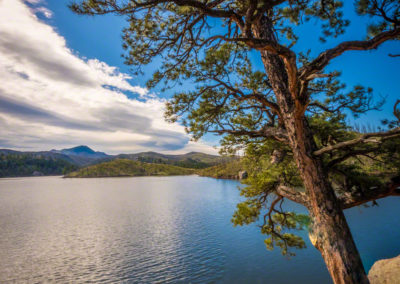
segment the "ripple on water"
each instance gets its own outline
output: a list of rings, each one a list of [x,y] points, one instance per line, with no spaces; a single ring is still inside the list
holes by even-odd
[[[230,220],[236,204],[240,199],[237,189],[237,182],[194,177],[86,179],[63,179],[55,177],[41,177],[0,180],[0,283],[212,283],[317,283],[330,283],[330,279],[320,255],[306,239],[308,249],[297,252],[298,256],[289,261],[281,256],[279,250],[267,252],[258,228],[251,226],[240,228],[233,228]],[[400,215],[399,199],[386,199],[379,202],[383,206],[365,209],[362,214],[359,209],[346,212],[361,255],[369,266],[377,259],[392,257],[400,253],[400,226],[394,216]],[[299,210],[292,203],[291,210]],[[385,235],[385,241],[380,240]]]
[[[0,200],[1,248],[0,282],[87,282],[104,283],[127,282],[132,283],[213,282],[222,276],[225,261],[220,242],[207,224],[210,220],[201,220],[201,206],[192,206],[193,200],[186,201],[173,186],[168,184],[162,189],[158,180],[128,179],[115,180],[99,183],[86,180],[67,182],[53,178],[15,180],[11,187],[0,193],[7,195],[7,202]]]

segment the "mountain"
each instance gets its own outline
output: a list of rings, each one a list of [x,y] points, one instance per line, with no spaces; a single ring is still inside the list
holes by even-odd
[[[64,177],[71,178],[103,177],[121,177],[144,176],[160,176],[183,175],[187,175],[194,174],[194,169],[183,168],[171,165],[150,163],[146,163],[138,161],[134,161],[126,159],[114,159],[116,160],[109,161],[83,168],[77,171],[68,174]]]
[[[101,152],[96,152],[86,146],[79,146],[73,148],[60,150],[42,151],[35,152],[31,151],[16,151],[8,149],[0,149],[0,155],[12,157],[18,156],[22,157],[23,156],[30,157],[41,160],[39,159],[49,160],[49,159],[66,161],[76,166],[80,167],[85,166],[91,164],[100,159],[106,158],[111,156]]]
[[[110,156],[103,152],[96,152],[87,146],[83,145],[75,147],[66,149],[58,150],[51,150],[51,152],[60,153],[69,156],[77,156],[96,159],[106,158]]]
[[[13,163],[17,161],[18,166],[24,163],[30,163],[28,169],[18,170],[18,167],[12,166],[13,170],[3,171],[3,176],[27,176],[34,175],[34,172],[39,172],[45,175],[66,173],[79,168],[119,159],[123,159],[145,163],[170,165],[190,169],[202,169],[235,160],[233,157],[224,157],[197,152],[191,152],[186,154],[176,155],[170,155],[154,152],[145,152],[130,154],[109,155],[103,152],[95,151],[87,146],[82,145],[76,147],[57,150],[33,152],[27,151],[16,151],[8,149],[0,149],[1,160],[6,170],[8,162]],[[39,165],[56,162],[58,166],[50,165],[49,167],[53,169],[57,168],[57,170],[42,170],[45,172],[30,169],[40,167]]]

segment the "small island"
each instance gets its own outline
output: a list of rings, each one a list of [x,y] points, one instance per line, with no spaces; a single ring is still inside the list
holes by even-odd
[[[124,159],[118,159],[98,164],[86,167],[70,173],[64,176],[66,178],[83,178],[106,177],[123,177],[146,176],[163,176],[186,175],[190,175],[195,173],[194,169],[180,167],[172,165],[166,164],[149,163]]]
[[[166,164],[149,163],[145,162],[135,161],[127,159],[117,159],[110,161],[101,163],[82,168],[67,174],[63,177],[68,178],[86,178],[109,177],[124,177],[147,176],[165,176],[188,175],[196,174],[202,176],[223,179],[240,179],[241,165],[240,160],[235,160],[214,166],[202,169],[187,168]]]

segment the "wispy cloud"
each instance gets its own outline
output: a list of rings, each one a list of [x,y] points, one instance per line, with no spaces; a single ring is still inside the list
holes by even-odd
[[[66,40],[55,31],[53,27],[41,21],[34,13],[41,13],[50,18],[52,14],[47,8],[40,6],[41,1],[35,0],[24,1],[20,0],[1,0],[0,5],[0,91],[0,147],[9,147],[25,149],[43,149],[72,146],[78,144],[87,144],[101,150],[113,153],[122,152],[131,152],[147,150],[183,152],[193,150],[215,152],[212,148],[206,144],[189,142],[189,138],[181,125],[166,123],[163,118],[164,101],[151,93],[145,88],[131,85],[129,75],[119,72],[117,68],[95,59],[84,60],[67,47]],[[26,6],[25,1],[35,5],[34,8]],[[125,93],[133,94],[128,97]]]
[[[37,7],[39,8],[35,8],[34,11],[35,13],[39,13],[43,14],[46,18],[51,18],[53,15],[53,13],[48,9],[44,7]]]

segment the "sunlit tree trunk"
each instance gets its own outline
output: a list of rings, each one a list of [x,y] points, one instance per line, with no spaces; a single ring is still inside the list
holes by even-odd
[[[312,153],[317,149],[310,129],[304,116],[303,106],[307,103],[297,99],[299,94],[289,90],[287,73],[283,62],[279,56],[271,54],[266,51],[261,51],[262,60],[271,85],[281,111],[282,120],[288,134],[289,144],[293,152],[294,158],[307,193],[308,199],[308,208],[312,223],[310,230],[310,239],[314,246],[320,251],[332,278],[335,283],[369,283],[360,256],[353,239],[345,217],[334,192],[328,180],[319,158],[313,157]],[[261,38],[276,41],[272,27],[267,18],[264,18],[259,26],[255,28],[254,33]]]

